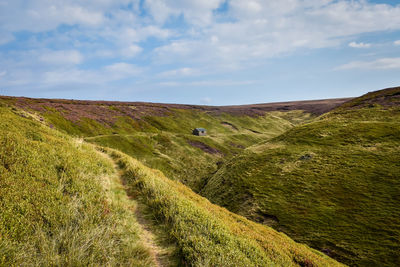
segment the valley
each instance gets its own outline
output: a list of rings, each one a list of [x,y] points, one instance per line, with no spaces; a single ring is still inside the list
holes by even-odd
[[[55,265],[73,265],[76,259],[84,260],[85,264],[97,264],[96,259],[114,266],[117,262],[135,266],[338,266],[345,264],[352,266],[397,266],[400,262],[400,164],[400,88],[392,88],[374,92],[358,98],[306,101],[221,107],[131,102],[91,101],[0,97],[1,121],[0,186],[0,206],[3,214],[0,229],[0,264],[17,264],[27,261],[28,250],[32,255],[32,265],[53,261]],[[203,126],[207,131],[207,136],[193,136],[192,129]],[[149,218],[143,221],[143,212]]]

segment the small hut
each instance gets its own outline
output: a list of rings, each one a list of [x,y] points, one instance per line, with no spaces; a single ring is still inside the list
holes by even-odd
[[[207,132],[204,128],[196,128],[192,131],[193,135],[202,136],[206,136]]]

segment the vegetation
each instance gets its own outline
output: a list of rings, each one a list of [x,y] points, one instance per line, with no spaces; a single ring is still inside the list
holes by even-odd
[[[39,114],[48,125],[56,128],[67,134],[79,137],[83,137],[85,141],[99,145],[117,149],[138,159],[146,165],[163,171],[167,176],[181,181],[197,192],[203,187],[209,177],[216,172],[222,162],[230,158],[247,147],[280,134],[297,124],[307,121],[314,117],[312,114],[298,110],[283,112],[277,111],[269,112],[259,116],[251,116],[244,114],[234,115],[227,113],[214,113],[203,110],[171,107],[161,109],[156,105],[149,107],[131,105],[127,106],[117,102],[112,102],[107,106],[100,102],[93,102],[76,105],[74,101],[60,100],[53,100],[43,103],[36,99],[25,99],[24,110]],[[196,137],[191,134],[193,129],[200,126],[206,128],[208,132],[208,137]],[[2,100],[16,106],[15,98]],[[33,104],[39,101],[38,107]]]
[[[125,193],[118,181],[113,163],[107,158],[96,152],[92,146],[62,134],[40,122],[40,118],[21,110],[7,107],[3,104],[0,108],[0,150],[0,172],[1,176],[0,203],[2,214],[0,221],[0,265],[116,265],[151,266],[155,264],[150,252],[141,239],[141,230],[132,211],[136,204],[127,198]],[[183,185],[166,178],[161,172],[149,169],[137,161],[113,150],[111,154],[122,168],[124,180],[130,191],[130,195],[140,194],[160,221],[164,223],[171,239],[177,243],[182,260],[185,264],[193,266],[221,265],[226,266],[264,266],[270,264],[285,266],[307,265],[312,266],[322,263],[333,265],[340,265],[324,255],[305,246],[296,243],[286,236],[264,226],[256,224],[216,206],[194,193]]]
[[[271,226],[286,233],[297,241],[306,243],[350,265],[369,266],[398,266],[400,262],[400,164],[400,108],[396,103],[400,88],[379,92],[380,104],[373,101],[375,93],[354,100],[310,123],[298,126],[273,139],[249,148],[239,155],[225,164],[210,180],[200,193],[215,203],[225,207],[234,212]]]
[[[27,113],[13,108],[13,112],[3,104],[0,108],[0,221],[0,266],[26,265],[31,266],[71,266],[94,265],[119,265],[152,266],[153,262],[148,251],[140,239],[140,230],[131,212],[122,202],[116,201],[115,192],[109,182],[109,178],[115,176],[112,163],[98,154],[92,147],[51,129],[40,123]]]
[[[247,220],[224,209],[212,204],[207,200],[194,193],[184,185],[166,178],[161,172],[146,167],[138,161],[114,150],[106,150],[117,163],[123,171],[123,178],[129,190],[131,195],[141,195],[152,210],[159,221],[167,226],[170,237],[176,241],[182,258],[185,264],[191,266],[334,266],[342,265],[319,252],[314,251],[306,246],[294,242],[284,234],[276,232],[270,228]]]
[[[209,177],[216,172],[222,162],[243,150],[244,148],[277,135],[292,127],[293,123],[288,120],[296,117],[299,121],[308,119],[310,115],[299,111],[293,111],[289,114],[278,112],[272,113],[262,117],[253,118],[249,117],[238,117],[225,114],[214,117],[204,113],[196,113],[192,111],[181,111],[177,110],[175,116],[154,118],[144,118],[157,128],[152,132],[139,132],[128,134],[121,134],[103,135],[85,138],[89,142],[108,147],[117,149],[138,159],[147,166],[161,170],[169,177],[181,181],[197,192],[203,187]],[[204,137],[193,136],[190,131],[197,125],[205,125],[208,131],[208,136]],[[286,116],[285,120],[279,116]]]
[[[146,234],[138,222],[138,207],[144,206],[169,240],[170,252],[165,252],[169,264],[196,266],[332,266],[341,265],[324,254],[350,265],[373,266],[400,266],[400,165],[400,87],[373,92],[352,100],[317,118],[309,112],[295,110],[296,103],[285,111],[268,111],[272,106],[226,107],[222,108],[159,104],[24,99],[0,97],[0,265],[119,265],[152,266],[158,263],[150,244],[143,238]],[[207,137],[192,136],[191,129],[202,126],[209,132]],[[113,158],[106,157],[86,143],[93,143]],[[316,107],[309,103],[309,110],[327,110],[321,102]],[[295,242],[287,236],[324,252],[319,252]],[[286,110],[286,104],[280,104],[277,110]],[[211,203],[201,195],[232,212]],[[119,178],[120,173],[125,184],[121,185]],[[269,226],[288,235],[273,230]]]

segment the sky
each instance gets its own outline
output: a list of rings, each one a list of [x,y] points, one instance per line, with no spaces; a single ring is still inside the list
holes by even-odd
[[[216,105],[245,104],[358,96],[371,91],[400,85],[400,1],[334,0],[102,0],[0,0],[0,95],[52,98],[159,102]]]

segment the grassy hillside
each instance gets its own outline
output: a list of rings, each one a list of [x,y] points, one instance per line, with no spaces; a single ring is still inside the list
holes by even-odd
[[[159,120],[157,127],[163,129],[156,132],[134,132],[130,134],[124,134],[104,135],[85,138],[87,142],[95,143],[99,145],[114,148],[124,152],[138,159],[149,167],[161,170],[169,177],[180,180],[196,191],[200,190],[210,175],[216,172],[222,162],[243,150],[244,148],[277,135],[293,127],[293,123],[279,116],[295,117],[299,120],[307,119],[311,115],[298,111],[294,111],[289,114],[278,112],[255,118],[247,117],[232,117],[228,115],[215,117],[205,114],[199,114],[194,118],[195,112],[185,112],[181,116],[156,118],[150,118],[154,121]],[[190,132],[197,125],[206,125],[208,132],[208,136],[204,137],[193,136]]]
[[[125,186],[118,184],[117,171],[113,162],[94,150],[93,146],[52,129],[37,115],[0,103],[0,211],[0,265],[65,266],[98,265],[157,266],[149,247],[143,242],[142,231],[136,220],[134,202],[125,195],[123,189],[127,187],[131,198],[141,198],[151,209],[158,223],[164,225],[163,229],[178,249],[181,264],[187,266],[339,266],[342,265],[321,253],[296,243],[285,235],[265,226],[250,221],[212,204],[180,183],[166,178],[161,172],[147,168],[136,160],[114,150],[107,150],[120,167]],[[159,139],[160,134],[153,134]]]
[[[364,266],[399,266],[400,262],[400,123],[400,87],[371,93],[351,101],[331,112],[322,116],[310,123],[298,126],[271,140],[251,147],[224,165],[209,181],[201,193],[213,202],[227,208],[232,211],[285,232],[294,239],[308,244],[348,264]]]
[[[165,225],[169,235],[177,244],[183,261],[190,266],[342,266],[322,253],[313,250],[304,245],[297,244],[285,235],[277,232],[268,227],[249,221],[224,209],[212,204],[207,200],[194,193],[190,189],[178,182],[168,179],[160,172],[148,168],[136,160],[114,150],[106,150],[123,170],[123,178],[131,195],[140,195],[150,207],[159,222]]]
[[[181,181],[196,191],[200,190],[212,174],[216,172],[223,162],[240,152],[247,147],[281,134],[295,125],[314,118],[315,114],[342,103],[344,99],[256,105],[250,106],[214,107],[165,104],[89,101],[31,99],[3,97],[2,101],[27,111],[36,113],[48,125],[73,136],[82,137],[85,141],[99,145],[117,149],[138,159],[146,165],[163,171],[167,176]],[[208,132],[208,137],[197,137],[190,134],[195,127],[205,127]]]
[[[33,99],[29,98],[0,96],[0,101],[24,110],[40,114],[50,125],[71,135],[87,136],[85,137],[112,134],[131,134],[135,132],[154,132],[165,131],[186,134],[191,133],[193,128],[198,127],[212,128],[218,133],[235,133],[239,130],[246,130],[250,132],[257,133],[269,126],[262,121],[262,125],[258,119],[271,112],[292,114],[297,111],[301,111],[305,114],[320,115],[343,103],[349,99],[336,99],[290,102],[237,106],[205,106],[170,104],[144,103],[136,102],[90,101],[51,99]],[[283,116],[292,123],[302,122],[302,117],[290,116]]]
[[[99,265],[117,265],[150,266],[154,265],[149,253],[149,249],[145,247],[140,239],[140,230],[131,213],[121,202],[116,202],[113,191],[109,185],[108,178],[113,176],[114,169],[112,163],[98,154],[91,146],[81,143],[42,124],[39,119],[15,108],[6,107],[4,103],[0,103],[0,266],[76,266]]]

